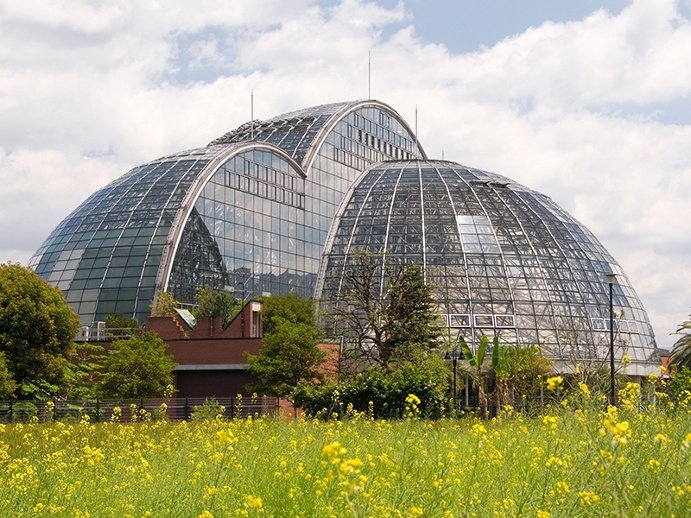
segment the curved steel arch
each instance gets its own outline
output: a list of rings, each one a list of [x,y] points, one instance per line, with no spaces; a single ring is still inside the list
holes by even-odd
[[[309,150],[306,154],[302,163],[305,171],[309,172],[318,153],[330,132],[349,114],[359,109],[371,107],[381,109],[396,119],[408,132],[412,136],[417,137],[415,132],[410,127],[403,117],[393,108],[386,103],[376,100],[362,100],[349,103],[332,115],[329,121],[322,127],[314,138]],[[416,138],[417,146],[421,159],[427,159],[427,155],[419,142]]]

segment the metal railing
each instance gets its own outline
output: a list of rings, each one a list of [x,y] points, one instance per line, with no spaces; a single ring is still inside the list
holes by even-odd
[[[74,422],[103,422],[107,421],[132,422],[162,419],[177,421],[193,419],[196,413],[209,417],[219,415],[225,419],[241,418],[278,415],[278,397],[237,397],[199,398],[153,398],[116,400],[112,399],[76,400],[12,400],[0,401],[0,422],[49,422],[53,421]]]

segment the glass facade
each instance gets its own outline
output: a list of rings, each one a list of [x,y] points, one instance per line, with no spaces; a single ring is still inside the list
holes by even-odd
[[[208,285],[217,289],[228,286],[240,293],[279,293],[296,292],[304,296],[313,296],[320,260],[327,234],[344,193],[367,166],[383,160],[403,157],[424,156],[419,148],[414,153],[415,139],[405,124],[386,106],[376,103],[361,103],[364,105],[333,104],[296,112],[265,122],[256,122],[252,130],[246,125],[212,142],[213,146],[238,144],[254,136],[254,141],[281,146],[280,150],[272,151],[267,146],[234,154],[214,171],[194,204],[194,217],[189,218],[177,249],[168,288],[181,300],[191,301],[198,287]],[[207,245],[200,245],[201,235],[208,236]],[[298,162],[291,163],[282,153]]]
[[[380,259],[382,265],[416,263],[423,266],[426,278],[438,297],[440,316],[450,327],[476,344],[482,335],[498,336],[505,344],[538,344],[545,353],[557,358],[606,357],[609,345],[609,289],[605,275],[610,272],[617,273],[619,284],[614,286],[615,327],[618,355],[629,354],[634,363],[658,362],[654,338],[645,310],[620,266],[588,230],[546,196],[526,188],[502,176],[443,161],[414,161],[384,162],[375,166],[357,180],[347,195],[335,218],[325,251],[316,294],[324,305],[336,304],[343,298],[343,272],[356,263],[356,254],[367,253]]]
[[[31,259],[30,267],[64,292],[69,304],[79,313],[83,326],[102,319],[114,312],[145,319],[155,291],[169,289],[182,302],[192,302],[196,291],[202,286],[231,287],[247,294],[296,292],[312,296],[326,235],[343,195],[361,171],[371,164],[387,159],[425,157],[410,130],[394,110],[379,101],[358,101],[325,105],[289,113],[270,120],[248,123],[201,148],[167,156],[136,168],[92,195],[54,230]]]
[[[80,316],[83,324],[90,324],[97,315],[102,320],[110,313],[146,314],[155,291],[158,268],[174,218],[187,191],[209,162],[217,153],[219,149],[208,148],[165,157],[134,169],[91,196],[57,226],[30,260],[30,266],[52,284],[62,289],[68,302]]]

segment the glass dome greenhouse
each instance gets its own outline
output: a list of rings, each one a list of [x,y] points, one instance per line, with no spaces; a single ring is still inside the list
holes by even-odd
[[[475,345],[482,335],[498,336],[504,344],[538,345],[546,355],[558,359],[566,369],[570,360],[607,357],[609,345],[609,290],[606,273],[618,274],[613,293],[617,356],[631,356],[630,374],[645,374],[647,368],[658,362],[655,342],[646,312],[621,267],[589,230],[549,198],[502,176],[446,161],[415,160],[386,162],[373,166],[354,182],[338,210],[327,241],[316,291],[323,305],[345,303],[344,272],[358,264],[357,255],[365,253],[377,259],[382,277],[386,266],[415,263],[421,265],[439,303],[438,313],[451,329]]]

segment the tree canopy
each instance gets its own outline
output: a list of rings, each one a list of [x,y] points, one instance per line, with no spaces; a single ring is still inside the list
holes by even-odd
[[[6,399],[14,395],[17,385],[7,365],[4,353],[0,352],[0,399]]]
[[[103,362],[103,374],[100,386],[103,396],[115,398],[137,398],[162,396],[168,387],[173,381],[173,371],[176,365],[172,358],[167,353],[167,344],[153,332],[147,332],[142,335],[123,340],[117,340],[113,342],[110,349]]]
[[[257,355],[245,354],[250,365],[250,372],[256,376],[259,381],[250,387],[258,393],[282,396],[288,396],[301,381],[313,381],[321,379],[319,368],[324,359],[324,353],[316,346],[321,334],[315,323],[314,306],[311,300],[303,299],[293,294],[279,296],[265,298],[263,312],[263,347]]]
[[[409,361],[419,350],[429,350],[436,347],[441,330],[434,312],[435,302],[430,288],[425,284],[423,270],[417,265],[395,265],[386,267],[382,281],[379,262],[375,257],[361,253],[354,263],[345,268],[343,279],[343,300],[333,301],[335,306],[332,310],[336,333],[346,336],[350,342],[354,341],[359,355],[386,368],[398,361]]]
[[[61,384],[64,380],[66,362],[79,326],[79,318],[67,304],[60,290],[51,286],[34,272],[18,264],[7,263],[0,266],[0,351],[4,353],[7,366],[14,379],[20,387],[53,386]]]
[[[683,322],[676,332],[680,337],[673,346],[670,360],[674,364],[680,366],[685,366],[691,368],[691,314],[690,319]]]
[[[195,300],[197,307],[192,311],[196,318],[208,317],[206,318],[220,318],[223,328],[227,327],[235,316],[241,310],[241,302],[234,297],[233,292],[214,290],[207,287],[203,287],[196,293]]]

